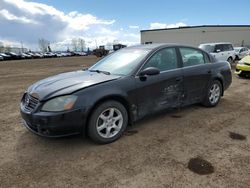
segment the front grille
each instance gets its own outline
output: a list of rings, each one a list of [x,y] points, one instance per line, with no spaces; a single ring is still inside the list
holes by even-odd
[[[27,93],[24,98],[23,104],[26,111],[30,112],[34,111],[37,106],[39,102],[40,101],[36,98],[32,96]]]

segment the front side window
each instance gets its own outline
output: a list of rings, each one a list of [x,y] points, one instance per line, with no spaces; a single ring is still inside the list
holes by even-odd
[[[183,63],[183,67],[195,66],[196,65],[205,64],[205,60],[204,55],[202,51],[190,48],[180,48],[180,51]]]
[[[143,69],[150,67],[155,67],[159,69],[161,71],[165,71],[175,69],[178,67],[177,62],[177,57],[175,48],[165,48],[155,53],[143,67]]]

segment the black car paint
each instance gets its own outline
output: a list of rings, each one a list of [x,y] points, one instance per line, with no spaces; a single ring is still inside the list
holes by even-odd
[[[116,79],[120,77],[121,76],[115,75],[107,75],[93,72],[85,71],[79,70],[81,71],[77,71],[59,74],[60,75],[50,77],[37,82],[30,86],[27,91],[29,93],[37,93],[40,101],[44,101],[52,98],[57,96],[70,94],[78,90],[91,86]]]
[[[89,70],[66,73],[62,74],[42,80],[32,85],[27,92],[31,94],[35,93],[39,95],[40,104],[34,112],[28,113],[22,108],[23,99],[21,103],[21,113],[27,127],[35,133],[44,136],[63,136],[66,134],[73,134],[82,132],[86,128],[89,117],[96,106],[106,100],[116,100],[122,103],[128,111],[130,124],[141,118],[149,114],[163,109],[181,106],[185,106],[194,103],[201,102],[206,94],[207,88],[212,80],[216,79],[220,81],[223,87],[223,91],[227,89],[232,82],[230,65],[226,62],[216,62],[210,55],[203,51],[210,58],[210,63],[203,65],[199,65],[182,68],[182,62],[179,50],[180,45],[169,45],[151,45],[151,52],[130,75],[126,76],[116,75],[106,75],[102,73],[89,72]],[[176,47],[178,58],[178,68],[173,70],[165,71],[153,76],[139,76],[142,67],[152,55],[159,50],[168,47]],[[63,112],[41,112],[42,104],[54,97],[68,94],[73,94],[78,96],[77,102],[75,103],[74,110]],[[36,128],[32,129],[33,124]],[[143,46],[145,49],[147,46]]]

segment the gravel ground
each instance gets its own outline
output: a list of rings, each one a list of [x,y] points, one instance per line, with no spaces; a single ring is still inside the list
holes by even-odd
[[[21,118],[19,114],[19,103],[22,93],[31,83],[48,76],[63,72],[79,69],[83,66],[88,66],[97,60],[95,57],[74,57],[70,58],[63,58],[19,61],[0,62],[0,187],[136,187],[229,187],[250,187],[250,79],[241,79],[234,75],[232,85],[226,92],[219,105],[215,108],[205,108],[200,105],[195,105],[180,109],[161,113],[147,118],[138,122],[127,131],[121,139],[109,145],[96,145],[87,138],[79,136],[57,139],[48,139],[39,137],[26,130],[21,124]],[[207,174],[203,171],[199,174],[190,170],[192,165],[189,161],[194,162],[194,158],[207,162],[196,168],[210,167]],[[193,164],[197,165],[197,161]]]

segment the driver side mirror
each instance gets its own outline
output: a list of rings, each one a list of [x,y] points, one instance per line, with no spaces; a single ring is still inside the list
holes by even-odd
[[[216,52],[217,53],[221,52],[221,50],[219,49],[217,49]]]
[[[158,68],[154,67],[149,67],[147,68],[146,68],[139,73],[139,76],[146,76],[146,75],[150,76],[160,74],[160,70]]]

